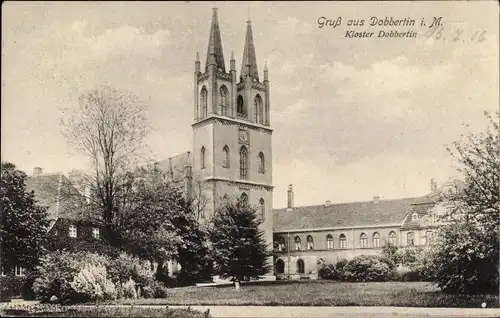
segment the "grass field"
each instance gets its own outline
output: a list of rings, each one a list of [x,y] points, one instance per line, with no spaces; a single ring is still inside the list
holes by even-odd
[[[273,306],[391,306],[414,307],[465,307],[479,308],[484,301],[489,308],[498,306],[498,295],[450,295],[442,293],[430,283],[420,282],[351,283],[344,283],[318,280],[320,281],[280,281],[256,284],[243,285],[238,293],[232,286],[216,287],[198,287],[178,288],[170,290],[168,297],[161,299],[151,299],[121,300],[113,303],[121,304],[174,305],[250,305]]]
[[[183,309],[171,309],[164,307],[151,307],[147,308],[143,307],[110,307],[102,306],[86,308],[79,306],[70,307],[55,305],[28,305],[26,306],[14,304],[0,307],[0,315],[4,317],[9,316],[38,317],[151,317],[174,318],[205,318],[210,316],[198,311]]]

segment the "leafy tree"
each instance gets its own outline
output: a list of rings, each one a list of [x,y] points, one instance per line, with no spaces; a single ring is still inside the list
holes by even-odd
[[[211,245],[211,252],[214,263],[214,274],[220,275],[223,278],[230,278],[234,281],[248,280],[257,278],[267,273],[271,270],[271,266],[268,262],[268,257],[272,256],[272,252],[267,250],[267,244],[264,237],[264,233],[259,227],[262,221],[257,216],[255,208],[247,204],[246,201],[239,200],[235,203],[228,200],[223,203],[216,211],[211,223],[209,233]]]
[[[177,250],[177,246],[180,242],[175,226],[172,222],[172,215],[181,213],[184,207],[184,203],[182,197],[177,190],[165,182],[157,182],[153,174],[146,174],[146,177],[154,177],[148,179],[144,177],[144,172],[142,176],[137,174],[131,184],[132,189],[128,196],[128,206],[127,211],[115,220],[115,228],[118,229],[119,241],[123,249],[140,258],[149,260],[158,264],[157,273],[157,278],[162,281],[167,280],[164,264],[176,256]]]
[[[188,285],[206,279],[210,275],[206,231],[199,225],[192,201],[185,196],[182,189],[168,182],[163,172],[158,170],[154,166],[137,169],[131,180],[126,202],[123,206],[127,209],[127,213],[121,218],[117,218],[117,229],[120,229],[120,243],[124,249],[141,258],[150,260],[158,263],[157,277],[162,281],[168,281],[165,264],[168,260],[177,260],[181,266],[181,270],[177,278],[180,285]]]
[[[489,121],[489,125],[485,132],[478,134],[469,133],[464,140],[455,142],[448,150],[460,164],[459,171],[464,174],[464,183],[446,195],[444,199],[454,204],[456,208],[448,216],[449,223],[441,229],[435,248],[432,251],[429,272],[433,281],[445,291],[457,293],[475,293],[498,292],[499,248],[499,215],[500,209],[499,200],[500,178],[499,137],[498,112],[496,121],[490,114],[485,113]]]
[[[149,130],[145,107],[133,94],[105,86],[86,92],[80,96],[77,107],[65,110],[61,123],[62,132],[69,144],[88,159],[91,173],[81,177],[80,181],[85,181],[92,190],[91,198],[95,206],[102,214],[106,229],[105,238],[113,245],[118,244],[113,239],[117,237],[113,226],[114,220],[123,210],[121,206],[124,188],[128,181],[128,172],[132,170],[144,147],[144,139]],[[79,186],[86,188],[85,184]]]
[[[176,259],[180,265],[181,269],[177,277],[178,285],[190,285],[194,283],[208,280],[212,274],[211,263],[207,241],[208,241],[208,235],[206,230],[198,221],[196,211],[193,211],[193,205],[188,202],[183,202],[184,210],[177,214],[173,214],[171,220],[176,229],[179,240],[177,248]]]
[[[402,263],[401,262],[401,260],[399,251],[398,247],[393,244],[387,243],[385,243],[382,248],[382,255],[389,258],[390,259],[396,264]]]
[[[26,190],[26,183],[27,175],[23,172],[17,169],[14,164],[7,162],[1,162],[1,177],[0,181],[1,189],[0,195],[2,200],[0,205],[2,226],[0,232],[1,258],[3,267],[6,271],[10,271],[17,265],[30,269],[34,268],[43,252],[43,246],[45,246],[47,230],[49,224],[48,219],[47,209],[36,204],[33,193]]]

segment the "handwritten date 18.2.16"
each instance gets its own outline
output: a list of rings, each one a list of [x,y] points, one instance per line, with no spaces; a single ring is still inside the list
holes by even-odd
[[[482,43],[485,39],[486,30],[479,30],[471,31],[467,32],[460,28],[446,28],[442,26],[433,27],[422,35],[428,39],[432,38],[437,41],[448,41],[452,42],[473,43]]]

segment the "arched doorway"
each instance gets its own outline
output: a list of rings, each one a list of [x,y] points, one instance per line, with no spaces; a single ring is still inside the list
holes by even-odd
[[[282,259],[278,259],[276,263],[276,273],[279,274],[284,274],[285,266],[284,261]]]
[[[305,272],[305,265],[303,260],[301,259],[300,258],[297,262],[297,273],[300,274],[304,274]]]

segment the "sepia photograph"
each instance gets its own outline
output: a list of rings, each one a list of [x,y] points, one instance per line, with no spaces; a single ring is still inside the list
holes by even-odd
[[[9,317],[163,317],[194,318],[247,317],[500,317],[500,109],[499,2],[494,0],[472,1],[7,1],[2,3],[1,140],[0,316]]]

